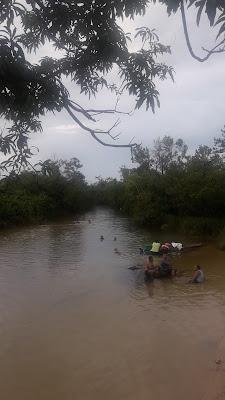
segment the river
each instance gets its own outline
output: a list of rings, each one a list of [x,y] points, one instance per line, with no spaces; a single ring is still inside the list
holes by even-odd
[[[139,246],[151,240],[151,234],[135,227],[126,219],[107,209],[97,209],[80,217],[80,223],[70,221],[6,231],[1,233],[0,240],[0,388],[2,400],[165,400],[205,400],[224,399],[225,379],[225,254],[209,245],[176,258],[174,262],[182,274],[179,278],[145,284],[142,270],[132,271],[127,268],[144,261],[138,253]],[[186,283],[196,263],[202,265],[207,278],[203,285],[191,285]],[[104,236],[104,242],[99,240],[100,235]]]

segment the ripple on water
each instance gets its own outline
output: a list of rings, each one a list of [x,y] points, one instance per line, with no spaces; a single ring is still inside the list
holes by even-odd
[[[143,264],[143,258],[138,253],[139,246],[152,240],[151,233],[136,228],[125,218],[105,209],[100,209],[86,214],[79,223],[72,221],[9,231],[0,238],[0,293],[1,389],[5,400],[23,400],[40,398],[60,400],[75,397],[86,400],[123,398],[147,400],[150,394],[154,400],[169,399],[197,400],[201,398],[198,389],[205,385],[218,342],[224,334],[225,328],[224,308],[225,302],[225,256],[210,247],[183,256],[174,260],[175,265],[183,272],[183,276],[168,280],[145,283],[143,269],[132,271],[127,267]],[[185,284],[196,263],[203,266],[208,280],[202,285]],[[100,243],[100,235],[106,239]]]

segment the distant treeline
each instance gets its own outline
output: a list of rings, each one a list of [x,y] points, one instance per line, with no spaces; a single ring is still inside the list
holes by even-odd
[[[224,157],[225,145],[225,132],[222,130],[222,136],[215,140],[212,147],[202,145],[197,148],[194,154],[189,153],[187,145],[181,139],[175,140],[169,136],[165,136],[156,140],[151,150],[140,146],[133,151],[133,157],[136,167],[129,169],[124,166],[121,170],[121,180],[111,179],[100,179],[95,186],[97,202],[118,209],[133,218],[139,224],[163,230],[180,230],[189,235],[217,236],[220,232],[223,240],[225,221],[225,161]]]
[[[0,182],[0,226],[4,227],[12,225],[38,223],[46,221],[70,214],[82,212],[91,207],[92,203],[91,187],[86,183],[84,175],[80,171],[82,166],[77,158],[73,158],[70,160],[59,160],[55,161],[49,159],[35,166],[35,170],[24,171],[18,174],[11,172],[8,177],[3,177]]]
[[[131,168],[121,167],[121,180],[109,178],[105,179],[98,178],[96,184],[88,185],[81,171],[82,166],[76,157],[69,160],[49,160],[39,163],[35,170],[24,171],[19,174],[10,173],[8,177],[3,177],[0,182],[0,223],[2,227],[17,224],[37,223],[70,214],[76,214],[84,211],[96,205],[105,205],[120,211],[129,216],[137,223],[159,230],[180,230],[190,235],[213,237],[221,234],[222,242],[225,234],[225,133],[223,130],[221,137],[215,140],[212,147],[200,145],[193,154],[189,152],[187,146],[182,139],[175,140],[169,136],[156,139],[151,150],[140,146],[133,150],[132,156],[135,167]]]

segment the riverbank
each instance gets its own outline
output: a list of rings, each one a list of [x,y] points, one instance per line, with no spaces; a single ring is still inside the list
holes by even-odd
[[[2,231],[9,230],[13,228],[17,228],[37,226],[43,224],[49,224],[73,220],[79,220],[85,212],[100,208],[96,205],[92,206],[90,201],[77,209],[73,207],[73,211],[59,208],[52,209],[50,205],[46,204],[45,207],[41,208],[45,212],[37,212],[37,202],[35,202],[35,207],[32,212],[32,200],[24,196],[20,198],[16,208],[16,214],[14,207],[12,213],[5,213],[1,207],[0,212],[1,217],[0,222],[0,230]],[[143,232],[151,232],[151,239],[153,242],[157,238],[160,242],[171,241],[178,241],[188,245],[196,242],[200,242],[205,245],[210,243],[221,250],[225,250],[225,233],[223,229],[219,234],[210,235],[205,233],[203,234],[201,229],[196,234],[195,225],[199,226],[199,219],[194,223],[194,218],[187,218],[183,220],[178,218],[167,218],[168,223],[163,225],[158,230],[153,223],[153,225],[142,223],[119,210],[114,210],[118,217],[121,216],[128,218],[131,224],[138,229],[143,229]],[[206,225],[213,227],[213,222],[209,218]],[[26,201],[29,199],[29,213],[27,213]],[[7,206],[11,209],[12,204],[8,201]],[[105,207],[105,209],[110,211],[110,207]],[[13,203],[15,206],[15,198],[13,198]],[[146,243],[140,243],[140,246],[144,245]]]
[[[30,172],[24,172],[19,175],[10,176],[0,181],[0,229],[16,226],[21,226],[44,223],[55,220],[67,216],[88,211],[92,206],[91,190],[81,175],[72,179],[68,179],[59,173],[51,176]]]
[[[152,232],[154,235],[153,240],[158,240],[162,243],[165,242],[178,241],[187,244],[198,243],[202,243],[205,245],[212,244],[217,248],[221,250],[225,250],[225,219],[195,217],[181,216],[177,217],[171,216],[165,216],[164,223],[158,224],[154,221],[150,222],[136,217],[129,214],[122,209],[113,208],[117,214],[130,219],[130,220],[137,228]]]
[[[161,236],[161,240],[171,241],[174,240],[182,241],[182,237],[189,237],[191,242],[209,242],[213,241],[220,249],[225,249],[225,221],[223,217],[212,216],[189,216],[185,214],[173,215],[166,212],[167,203],[165,197],[165,202],[162,209],[156,207],[152,209],[151,200],[151,193],[146,192],[145,204],[142,204],[143,200],[143,195],[138,194],[129,201],[130,194],[126,189],[126,183],[119,182],[115,180],[104,183],[105,184],[89,185],[85,182],[84,177],[80,178],[68,179],[59,173],[49,176],[28,172],[24,172],[17,176],[10,176],[0,181],[0,229],[16,226],[21,226],[45,223],[87,211],[96,206],[106,206],[114,209],[120,214],[130,218],[133,223],[138,227],[143,227]],[[161,201],[159,196],[158,201]]]

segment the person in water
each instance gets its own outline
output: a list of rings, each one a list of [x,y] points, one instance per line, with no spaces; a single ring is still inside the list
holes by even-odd
[[[116,248],[115,247],[114,251],[116,254],[121,255],[121,252]]]
[[[200,283],[204,282],[204,274],[200,266],[198,265],[197,265],[194,270],[194,273],[192,279],[191,278],[190,283]]]
[[[161,246],[161,243],[158,241],[156,241],[152,243],[151,252],[153,254],[158,254]]]
[[[144,249],[140,247],[139,250],[139,254],[142,255],[144,254]]]
[[[146,264],[145,262],[144,271],[146,278],[153,278],[154,273],[156,268],[155,269],[153,257],[150,255],[151,256],[148,256]]]
[[[159,269],[159,273],[161,276],[165,276],[173,274],[172,273],[172,268],[170,262],[170,261],[167,254],[165,252],[162,257],[160,263]]]
[[[162,244],[160,249],[162,252],[163,253],[168,253],[171,247],[171,244],[168,242],[164,242],[166,243]]]

